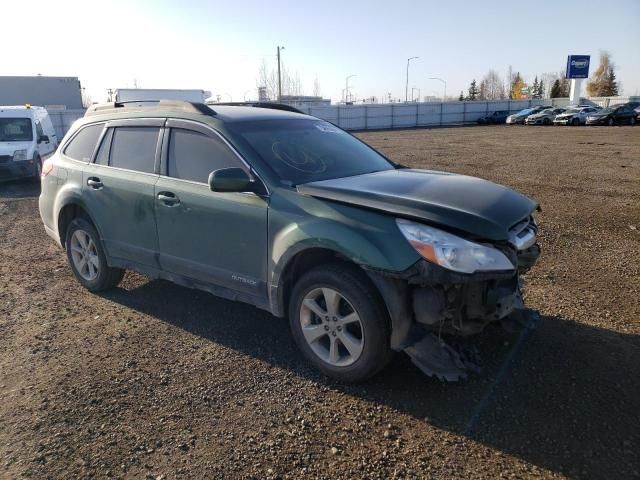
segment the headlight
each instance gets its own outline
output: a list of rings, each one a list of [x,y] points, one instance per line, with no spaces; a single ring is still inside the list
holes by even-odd
[[[28,150],[24,149],[22,150],[18,150],[14,151],[13,156],[13,161],[26,161],[27,159],[27,151]]]
[[[396,219],[396,223],[404,236],[420,255],[428,261],[453,271],[472,274],[477,271],[490,271],[513,270],[514,266],[508,258],[496,248],[484,246],[432,227],[403,219]]]

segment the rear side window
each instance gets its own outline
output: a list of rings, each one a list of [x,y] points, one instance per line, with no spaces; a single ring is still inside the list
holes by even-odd
[[[232,167],[243,167],[237,157],[221,139],[204,135],[195,131],[173,128],[171,132],[168,160],[168,176],[175,178],[204,183],[208,183],[208,177],[211,172],[218,169]]]
[[[159,129],[158,127],[118,127],[114,129],[110,153],[110,166],[128,169],[142,172],[151,173],[155,172],[155,160]]]
[[[64,151],[64,154],[76,160],[87,162],[90,161],[98,140],[103,128],[103,124],[97,124],[88,126],[79,131],[67,146]]]

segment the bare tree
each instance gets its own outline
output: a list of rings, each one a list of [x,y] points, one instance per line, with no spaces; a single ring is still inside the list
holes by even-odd
[[[266,87],[266,93],[268,98],[273,100],[278,98],[278,82],[277,69],[269,68],[264,58],[258,70],[257,87]],[[299,73],[297,71],[293,77],[289,71],[283,63],[281,63],[281,75],[282,95],[292,95],[296,96],[303,95],[304,91]]]
[[[313,95],[313,96],[320,97],[321,95],[321,90],[317,74],[314,80]]]
[[[480,83],[480,99],[491,100],[504,99],[505,95],[504,84],[499,74],[495,70],[491,69],[483,78]]]

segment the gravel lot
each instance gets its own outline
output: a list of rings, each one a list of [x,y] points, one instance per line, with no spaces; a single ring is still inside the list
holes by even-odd
[[[0,183],[0,478],[8,478],[394,478],[640,478],[640,128],[505,127],[501,126],[370,132],[359,135],[400,163],[480,176],[513,187],[541,202],[543,210],[539,217],[543,257],[527,276],[526,301],[542,315],[538,327],[525,338],[494,328],[479,340],[487,370],[462,384],[446,385],[425,377],[401,354],[387,370],[366,385],[342,386],[326,380],[307,367],[293,345],[285,322],[245,305],[129,273],[119,288],[100,296],[87,293],[73,279],[62,251],[45,235],[37,210],[37,185],[26,182]]]

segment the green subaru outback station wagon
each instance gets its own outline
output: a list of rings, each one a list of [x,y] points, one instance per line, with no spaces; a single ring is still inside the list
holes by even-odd
[[[355,137],[328,122],[280,105],[226,106],[162,101],[143,104],[117,103],[94,105],[68,132],[55,155],[44,164],[39,209],[47,233],[64,249],[76,280],[93,293],[117,286],[127,269],[265,309],[277,317],[288,317],[293,337],[308,360],[327,376],[350,382],[367,379],[386,365],[394,351],[405,351],[426,374],[448,380],[463,378],[475,365],[459,339],[480,333],[488,324],[517,316],[524,308],[520,291],[521,277],[539,257],[534,201],[505,187],[478,178],[435,171],[412,169],[396,164]]]

